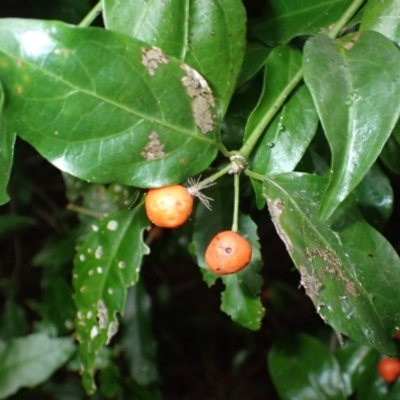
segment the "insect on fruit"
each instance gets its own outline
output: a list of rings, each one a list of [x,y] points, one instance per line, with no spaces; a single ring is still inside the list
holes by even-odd
[[[209,269],[216,274],[221,275],[231,274],[239,271],[246,267],[250,261],[252,256],[252,247],[248,241],[237,233],[233,231],[223,231],[218,234],[212,239],[207,248],[205,255],[205,261]]]
[[[159,188],[150,189],[147,194],[145,201],[145,207],[148,218],[157,226],[167,228],[175,228],[181,226],[189,217],[193,208],[193,197],[186,188],[180,185],[171,185]]]
[[[400,373],[400,360],[396,358],[390,358],[386,357],[381,359],[378,365],[378,371],[383,380],[387,382],[394,382],[397,378]]]

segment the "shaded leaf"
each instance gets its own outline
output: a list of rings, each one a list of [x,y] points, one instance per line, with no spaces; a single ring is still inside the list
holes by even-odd
[[[212,203],[212,211],[207,210],[202,204],[197,207],[194,220],[194,226],[193,241],[198,264],[201,269],[205,282],[210,286],[220,277],[225,285],[225,290],[222,294],[221,310],[232,317],[234,321],[249,329],[255,330],[259,329],[265,311],[258,296],[263,282],[261,277],[258,273],[262,265],[260,250],[257,233],[257,227],[248,215],[240,215],[239,224],[239,233],[251,243],[253,251],[251,262],[246,268],[236,274],[221,276],[216,275],[210,271],[205,263],[204,256],[207,247],[212,238],[219,232],[231,229],[233,210],[233,196],[232,189],[226,187],[225,182],[219,181],[217,185],[207,190],[206,194],[214,199]]]
[[[150,225],[144,210],[143,203],[131,211],[121,211],[102,218],[93,227],[93,232],[89,234],[85,242],[79,249],[74,261],[74,268],[73,283],[75,290],[74,300],[78,310],[76,322],[82,365],[83,382],[85,389],[89,392],[93,392],[95,386],[93,381],[94,365],[97,353],[102,347],[109,342],[118,329],[118,323],[117,312],[122,313],[125,303],[127,287],[133,285],[137,282],[143,255],[148,254],[148,249],[142,241],[142,231]]]
[[[379,352],[371,347],[362,345],[359,344],[348,339],[344,345],[339,347],[335,353],[335,356],[339,363],[342,373],[342,377],[345,387],[347,397],[352,394],[361,386],[360,384],[361,380],[367,369],[372,368],[376,369],[377,361],[379,357]]]
[[[8,101],[4,111],[5,128],[19,134],[59,169],[85,180],[104,183],[115,182],[142,187],[160,186],[172,182],[178,182],[203,170],[210,164],[217,154],[217,132],[218,119],[211,92],[206,82],[193,69],[172,58],[144,43],[121,34],[96,28],[79,28],[61,23],[30,20],[5,19],[0,22],[0,78],[3,82]]]
[[[210,84],[222,106],[224,115],[234,90],[244,55],[245,39],[245,11],[241,0],[190,0],[185,2],[156,0],[148,2],[133,0],[118,2],[111,0],[104,0],[104,12],[105,26],[109,29],[126,34],[158,47],[168,54],[190,65],[202,74]]]
[[[305,152],[316,131],[318,119],[313,101],[307,88],[303,85],[295,91],[269,125],[251,156],[250,167],[253,171],[265,175],[270,175],[293,171]],[[265,67],[263,92],[257,106],[249,117],[246,127],[245,138],[248,138],[284,89],[301,68],[302,57],[300,53],[286,46],[278,46],[272,51],[267,59]],[[262,184],[257,181],[251,180],[256,194],[257,206],[261,209],[266,204],[262,194]]]
[[[271,46],[278,44],[287,43],[294,37],[304,35],[312,35],[327,32],[331,29],[331,25],[336,23],[352,2],[351,0],[335,0],[331,1],[309,0],[302,1],[292,0],[269,0],[267,4],[262,18],[254,24],[253,31],[259,39]]]
[[[9,200],[9,196],[7,192],[7,187],[9,180],[13,161],[14,149],[14,145],[16,137],[15,132],[7,128],[4,122],[3,114],[3,110],[5,98],[3,88],[0,81],[0,205],[7,203]]]
[[[378,230],[382,228],[391,216],[393,209],[393,190],[390,181],[377,164],[374,164],[353,192],[355,198],[366,221]]]
[[[268,367],[274,384],[282,400],[345,400],[345,389],[339,365],[336,359],[322,343],[312,337],[305,335],[290,335],[279,338],[270,351],[268,358]]]
[[[222,140],[225,146],[229,148],[239,148],[242,146],[245,129],[247,122],[249,116],[257,105],[258,99],[261,93],[262,85],[262,78],[259,73],[254,78],[247,82],[238,89],[233,96],[226,114],[222,122]]]
[[[151,301],[150,297],[146,292],[140,279],[135,286],[129,288],[122,323],[124,327],[121,339],[121,343],[123,347],[125,356],[128,361],[131,377],[142,386],[147,386],[156,381],[158,377],[156,353],[156,344],[152,329],[151,312]]]
[[[6,239],[11,233],[15,231],[33,224],[34,221],[30,218],[26,216],[18,215],[0,215],[0,239]]]
[[[396,0],[387,0],[383,1],[379,0],[368,0],[365,7],[360,28],[362,30],[373,30],[382,34],[395,42],[399,47],[400,43],[400,3]]]
[[[392,136],[391,136],[385,144],[381,152],[380,157],[381,160],[388,169],[392,172],[400,175],[400,145],[398,141]]]
[[[25,311],[10,297],[6,299],[4,307],[3,314],[0,319],[0,339],[5,341],[11,339],[15,337],[23,336],[26,332],[27,326],[27,320]]]
[[[33,387],[45,381],[61,366],[69,359],[75,350],[75,346],[71,338],[50,338],[43,334],[32,334],[27,336],[15,339],[5,342],[0,341],[0,398],[5,398],[14,393],[22,387]]]
[[[243,63],[237,83],[237,87],[241,86],[255,75],[264,65],[271,50],[271,49],[263,45],[262,43],[253,41],[249,41],[246,46],[246,50],[244,58]]]
[[[320,213],[322,218],[328,218],[339,204],[358,184],[377,158],[394,127],[400,112],[400,54],[392,42],[380,34],[370,31],[366,31],[347,36],[337,42],[324,36],[319,36],[311,39],[305,44],[303,64],[304,79],[311,92],[332,151],[331,177],[322,201]]]
[[[392,338],[400,322],[397,311],[400,307],[400,294],[397,288],[400,283],[400,259],[386,239],[364,221],[354,201],[351,197],[341,204],[331,218],[324,222],[318,218],[318,207],[327,181],[325,177],[294,173],[277,175],[266,180],[264,184],[265,192],[271,216],[278,232],[301,275],[301,282],[322,318],[336,330],[363,344],[373,346],[383,353],[391,355],[396,353]]]
[[[46,19],[54,19],[73,24],[78,24],[90,10],[91,6],[91,2],[88,0],[54,0],[50,2],[46,0],[35,0],[30,3],[33,12],[37,18]]]

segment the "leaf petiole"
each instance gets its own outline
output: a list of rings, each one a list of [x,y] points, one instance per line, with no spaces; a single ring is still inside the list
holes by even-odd
[[[91,24],[103,10],[103,7],[102,0],[100,0],[89,12],[84,18],[78,25],[80,27],[87,27],[91,25]]]
[[[233,217],[232,230],[233,232],[237,232],[239,228],[238,224],[239,208],[239,194],[240,178],[238,173],[234,175],[234,202]]]

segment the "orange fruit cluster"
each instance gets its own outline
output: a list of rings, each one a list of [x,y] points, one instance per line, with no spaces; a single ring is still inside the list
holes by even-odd
[[[163,187],[149,190],[145,200],[145,207],[147,215],[151,222],[158,227],[167,228],[176,228],[184,224],[191,214],[193,207],[193,197],[186,188],[180,185],[171,185]],[[249,264],[252,256],[252,248],[250,244],[244,237],[233,231],[223,231],[216,235],[211,241],[207,248],[205,255],[205,261],[209,269],[216,274],[223,275],[235,273],[241,270]]]

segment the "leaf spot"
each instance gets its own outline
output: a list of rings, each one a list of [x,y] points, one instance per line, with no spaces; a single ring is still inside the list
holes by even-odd
[[[92,311],[89,310],[87,313],[87,319],[89,319],[93,317],[93,315]]]
[[[293,247],[291,241],[282,227],[280,223],[280,217],[282,213],[285,208],[283,201],[279,199],[272,201],[270,198],[266,197],[267,203],[268,208],[271,216],[271,219],[275,227],[277,232],[281,239],[284,243],[288,252],[293,252]]]
[[[95,257],[96,259],[100,259],[102,257],[103,253],[103,248],[102,246],[98,246],[96,249],[95,253]]]
[[[80,311],[78,311],[77,314],[77,318],[80,320],[82,320],[84,317],[82,312]]]
[[[107,224],[107,229],[113,231],[115,231],[116,230],[118,226],[118,222],[114,220],[110,220]]]
[[[318,279],[317,278],[314,272],[310,273],[306,267],[302,265],[299,266],[299,270],[301,277],[300,284],[304,287],[306,294],[310,297],[314,304],[315,302],[316,304],[317,297],[319,294],[322,285]]]
[[[88,275],[92,276],[94,272],[92,269],[88,271]]]
[[[99,332],[98,326],[94,325],[91,330],[90,333],[90,338],[93,339],[97,336],[98,336]]]
[[[200,128],[201,132],[205,134],[214,130],[216,125],[215,116],[211,110],[211,106],[215,107],[215,103],[211,88],[202,76],[196,71],[186,64],[182,64],[181,67],[187,74],[181,80],[187,91],[187,93],[193,100],[191,105],[192,111],[196,125]]]
[[[126,263],[123,261],[121,261],[118,263],[118,267],[121,269],[122,269],[126,267]]]
[[[95,232],[97,232],[99,230],[98,226],[97,226],[93,224],[94,225],[91,225],[92,230]]]
[[[153,160],[161,158],[165,156],[164,149],[164,145],[159,138],[157,133],[158,132],[152,131],[148,137],[148,141],[146,145],[142,151],[141,152],[141,156],[147,160]]]
[[[79,257],[80,261],[83,261],[81,262],[85,261],[86,258],[84,254],[80,254]]]
[[[102,267],[98,267],[96,268],[98,273],[101,274],[102,274],[103,270]]]
[[[108,288],[108,293],[111,295],[114,293],[112,288]]]
[[[144,65],[148,71],[149,75],[153,76],[160,63],[169,64],[169,59],[163,52],[162,50],[153,46],[149,49],[143,48],[141,49],[142,53],[142,57],[141,59],[142,65]]]

